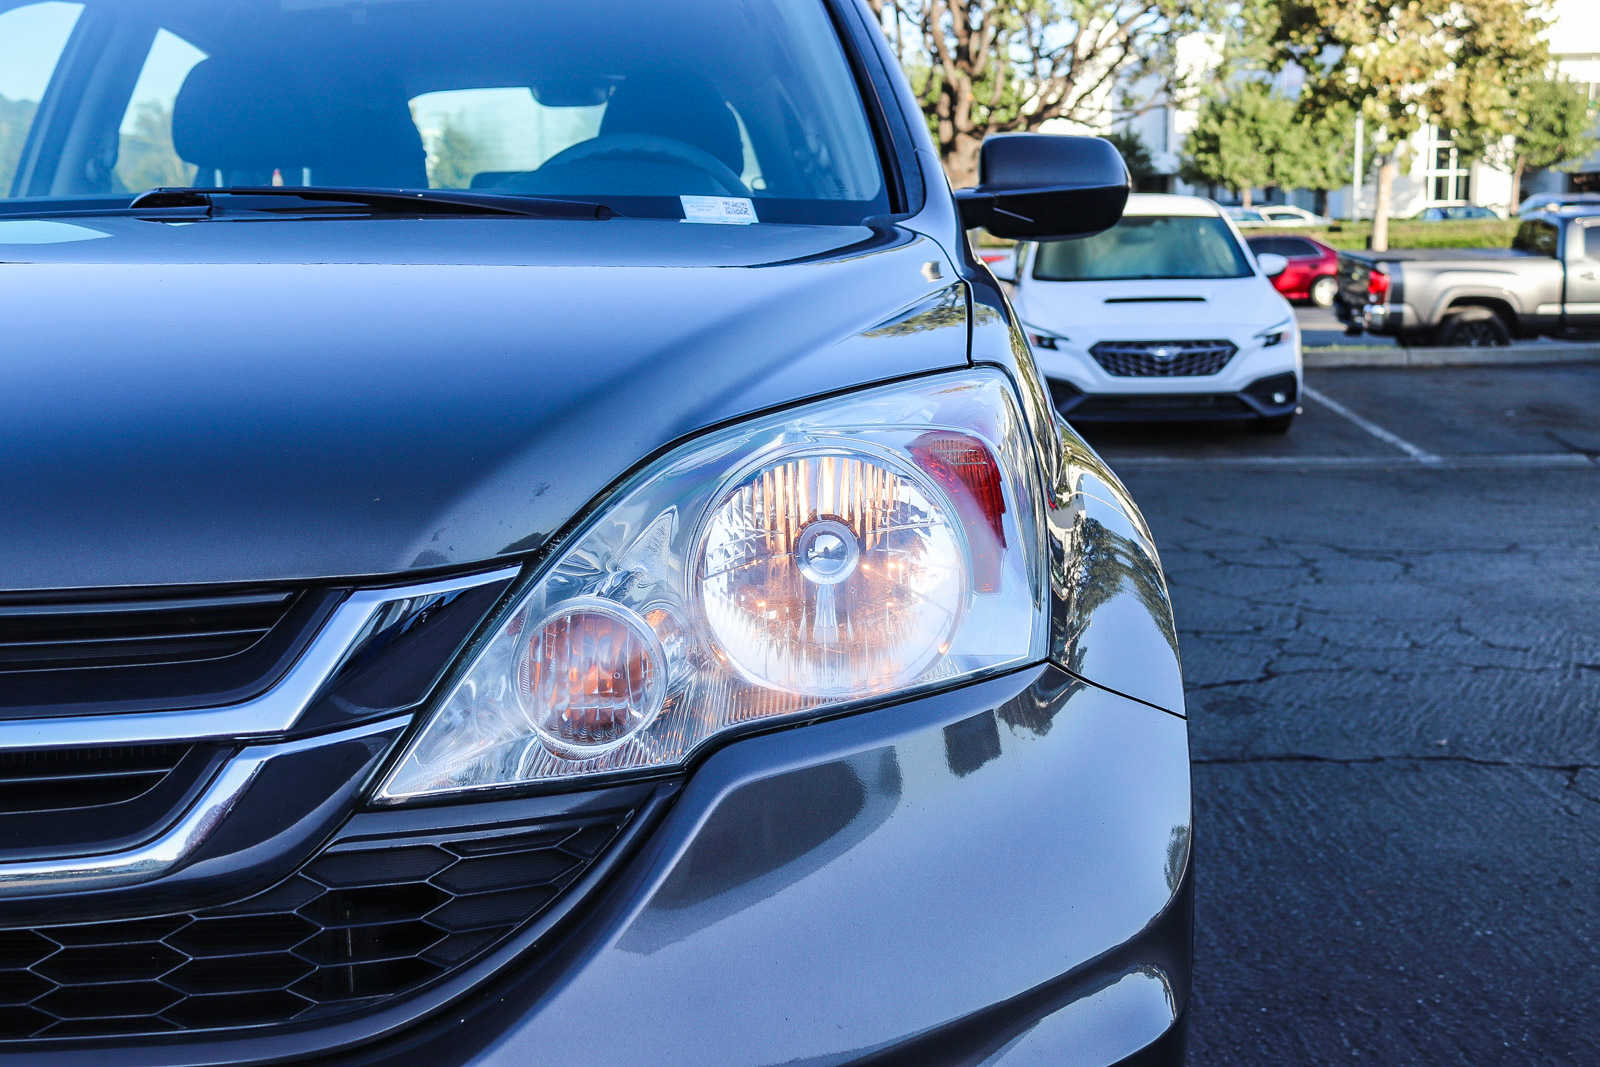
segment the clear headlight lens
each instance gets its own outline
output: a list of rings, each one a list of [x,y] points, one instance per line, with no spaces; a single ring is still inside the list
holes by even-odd
[[[1255,335],[1256,339],[1261,342],[1263,347],[1274,347],[1282,343],[1288,335],[1293,326],[1293,319],[1285,319],[1285,320]]]
[[[969,586],[962,533],[930,479],[886,457],[870,457],[835,447],[789,455],[742,478],[712,509],[698,563],[699,600],[710,636],[739,675],[768,689],[831,696],[880,691],[914,678],[937,654],[958,621]]]
[[[1041,503],[1032,455],[1010,386],[999,371],[976,370],[857,394],[723,430],[678,450],[619,490],[522,595],[432,715],[377,793],[387,801],[681,765],[702,743],[736,727],[928,687],[1042,658],[1048,638]]]

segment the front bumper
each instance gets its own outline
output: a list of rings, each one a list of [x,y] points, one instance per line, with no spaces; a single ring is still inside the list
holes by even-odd
[[[307,1061],[359,1064],[942,1062],[1163,1063],[1181,1056],[1192,954],[1190,781],[1186,721],[1043,665],[895,706],[753,736],[715,751],[686,778],[564,795],[358,815],[340,835],[371,843],[377,831],[413,842],[470,817],[509,827],[559,807],[569,816],[626,805],[638,813],[637,829],[573,887],[571,907],[536,924],[518,943],[433,993],[386,1004],[366,1019],[266,1033],[97,1042],[0,1053],[0,1063],[99,1065],[110,1056],[126,1066]]]
[[[1397,335],[1415,327],[1417,320],[1416,312],[1409,305],[1388,303],[1380,304],[1368,303],[1353,307],[1341,299],[1335,301],[1334,310],[1339,321],[1359,332],[1367,332],[1380,335]]]
[[[1216,336],[1237,345],[1237,351],[1216,374],[1198,375],[1146,376],[1112,374],[1090,354],[1090,347],[1101,341],[1117,341],[1119,337],[1088,337],[1057,340],[1055,349],[1033,346],[1035,364],[1046,379],[1067,384],[1088,395],[1130,395],[1182,396],[1235,394],[1244,391],[1253,383],[1282,374],[1299,375],[1302,365],[1302,347],[1298,328],[1291,325],[1283,342],[1266,348],[1252,337],[1235,335],[1224,329],[1214,331]]]
[[[715,753],[694,772],[654,834],[584,909],[580,920],[442,1017],[348,1059],[360,1063],[828,1063],[870,1061],[1111,1064],[1135,1054],[1180,1055],[1192,955],[1189,764],[1185,720],[1043,667],[890,708],[747,739]]]
[[[1072,423],[1123,421],[1138,422],[1176,421],[1227,421],[1277,417],[1297,412],[1300,398],[1300,380],[1296,373],[1286,372],[1253,381],[1237,392],[1196,393],[1180,392],[1114,394],[1085,393],[1069,382],[1048,379],[1051,399],[1060,413]]]

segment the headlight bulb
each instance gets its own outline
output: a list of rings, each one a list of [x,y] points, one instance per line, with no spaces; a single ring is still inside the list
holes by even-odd
[[[971,591],[966,544],[947,495],[919,471],[891,456],[852,449],[814,449],[780,458],[737,480],[711,511],[702,539],[698,578],[701,610],[721,652],[741,675],[760,686],[808,696],[865,695],[890,689],[925,669],[952,634]]]

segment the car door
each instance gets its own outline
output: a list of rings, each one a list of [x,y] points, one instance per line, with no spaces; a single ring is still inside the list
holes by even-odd
[[[1600,217],[1574,222],[1569,237],[1569,252],[1566,265],[1566,287],[1564,297],[1564,325],[1567,331],[1589,335],[1600,334]]]

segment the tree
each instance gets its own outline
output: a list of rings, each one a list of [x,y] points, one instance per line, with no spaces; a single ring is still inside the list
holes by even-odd
[[[1515,212],[1521,201],[1521,182],[1526,170],[1556,167],[1582,160],[1600,147],[1600,136],[1596,132],[1597,110],[1584,88],[1546,71],[1520,81],[1511,88],[1511,122],[1513,133],[1489,153],[1512,172],[1510,207]]]
[[[1280,184],[1288,188],[1304,188],[1318,193],[1317,211],[1326,212],[1326,192],[1349,184],[1354,162],[1354,133],[1355,115],[1353,109],[1342,105],[1320,106],[1306,93],[1297,101],[1296,130],[1293,140],[1296,150],[1282,161]]]
[[[0,94],[0,197],[8,194],[18,166],[27,135],[32,125],[38,102],[27,100],[10,100]]]
[[[1510,132],[1511,88],[1531,72],[1545,68],[1549,52],[1542,36],[1548,25],[1538,0],[1408,0],[1404,3],[1375,3],[1370,0],[1278,0],[1253,11],[1273,46],[1274,63],[1299,65],[1306,73],[1312,98],[1327,105],[1357,108],[1373,131],[1378,180],[1372,240],[1373,249],[1386,250],[1394,185],[1403,149],[1427,122],[1449,132],[1459,147],[1485,148]]]
[[[451,120],[446,120],[434,135],[427,138],[429,184],[434,188],[466,189],[471,187],[471,179],[484,168],[478,144],[466,130]]]
[[[1132,130],[1121,130],[1105,134],[1104,138],[1115,146],[1124,159],[1136,190],[1146,188],[1148,183],[1158,176],[1152,155],[1141,136]]]
[[[1034,131],[1052,120],[1065,120],[1096,129],[1107,129],[1113,121],[1163,102],[1176,86],[1171,50],[1175,36],[1201,26],[1213,0],[867,0],[909,71],[950,179],[958,186],[976,183],[980,144],[991,132]]]
[[[116,177],[126,191],[139,192],[162,187],[180,187],[193,185],[196,167],[187,164],[178,156],[172,140],[171,110],[158,100],[146,100],[136,107],[132,133],[125,132],[120,135]]]
[[[1297,123],[1295,102],[1273,91],[1272,85],[1253,79],[1239,82],[1226,92],[1215,91],[1206,95],[1194,128],[1186,140],[1182,172],[1185,181],[1220,185],[1235,192],[1246,207],[1251,206],[1253,188],[1276,185],[1294,188],[1297,184],[1296,161],[1308,147],[1302,143],[1304,128]]]

